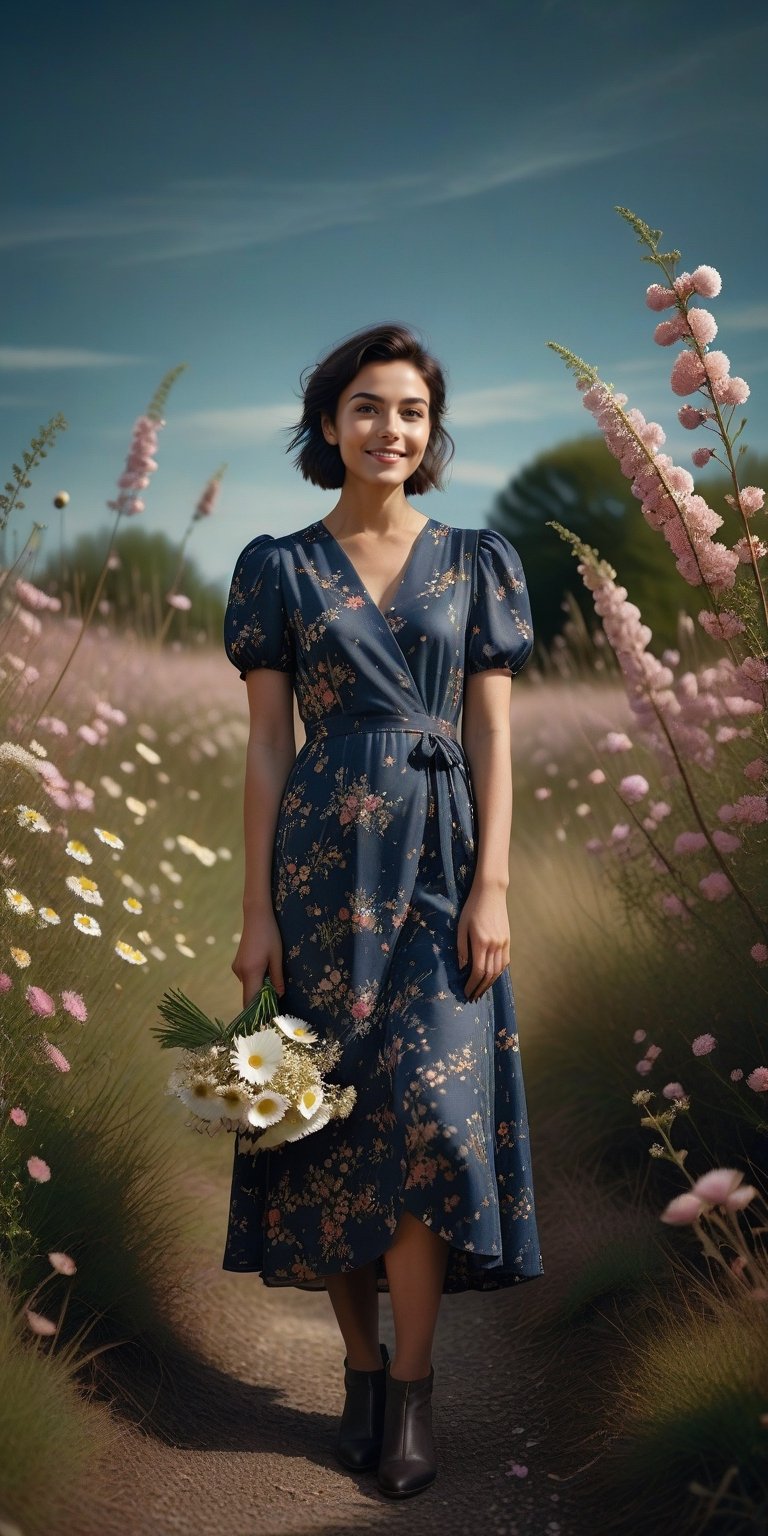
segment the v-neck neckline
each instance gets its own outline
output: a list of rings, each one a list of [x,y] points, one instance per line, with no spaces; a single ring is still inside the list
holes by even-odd
[[[364,596],[380,617],[386,621],[388,613],[392,612],[395,608],[403,586],[412,566],[420,542],[435,520],[428,516],[426,521],[417,535],[411,547],[406,563],[395,591],[392,603],[385,610],[379,607],[360,576],[350,556],[323,520],[318,520],[317,526],[322,528],[346,562]]]

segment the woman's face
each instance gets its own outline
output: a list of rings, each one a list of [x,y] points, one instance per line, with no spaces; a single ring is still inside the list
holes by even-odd
[[[399,360],[367,363],[342,392],[338,401],[335,423],[325,414],[321,422],[326,441],[338,445],[345,469],[366,482],[382,481],[389,485],[402,484],[418,467],[426,450],[431,431],[429,387],[413,364]]]

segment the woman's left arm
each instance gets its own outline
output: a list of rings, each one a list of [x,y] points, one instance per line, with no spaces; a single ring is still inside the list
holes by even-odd
[[[460,915],[457,934],[458,963],[463,968],[471,955],[472,968],[465,986],[465,995],[473,1000],[483,994],[503,972],[510,962],[510,934],[506,895],[509,884],[509,854],[513,801],[510,721],[511,675],[508,669],[487,669],[466,677],[462,718],[462,744],[469,763],[476,807],[478,836],[474,880]]]

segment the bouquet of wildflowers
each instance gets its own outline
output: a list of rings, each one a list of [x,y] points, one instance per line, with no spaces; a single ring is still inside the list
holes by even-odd
[[[239,1132],[239,1149],[255,1152],[306,1136],[321,1128],[332,1118],[346,1118],[357,1098],[354,1086],[341,1087],[324,1081],[323,1075],[338,1062],[342,1048],[338,1041],[319,1042],[317,1034],[301,1019],[277,1012],[277,994],[268,977],[250,1003],[228,1024],[209,1017],[178,989],[166,992],[157,1007],[167,1026],[152,1029],[162,1048],[181,1048],[183,1056],[169,1078],[166,1092],[179,1098],[192,1113],[191,1128],[211,1135],[223,1130]]]

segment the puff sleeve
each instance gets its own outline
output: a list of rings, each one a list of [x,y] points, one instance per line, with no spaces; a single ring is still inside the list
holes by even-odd
[[[257,536],[246,545],[238,557],[232,577],[224,623],[224,648],[229,659],[238,669],[242,680],[250,670],[261,667],[291,672],[295,670],[294,643],[282,596],[280,551],[273,537],[267,533]]]
[[[521,671],[531,655],[534,639],[530,602],[521,559],[516,549],[502,534],[491,528],[479,530],[476,579],[467,631],[466,672],[470,674],[494,668],[505,668],[514,676]]]

